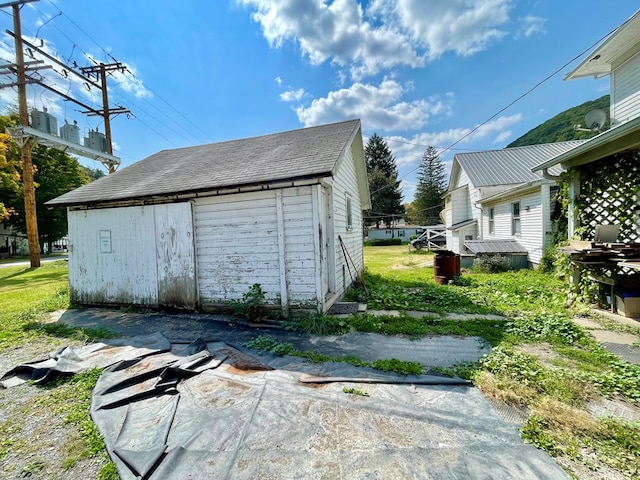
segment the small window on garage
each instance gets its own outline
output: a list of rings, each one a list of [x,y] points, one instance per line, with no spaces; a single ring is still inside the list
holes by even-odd
[[[347,231],[351,231],[353,229],[352,208],[352,203],[351,199],[349,195],[346,195],[346,227]]]

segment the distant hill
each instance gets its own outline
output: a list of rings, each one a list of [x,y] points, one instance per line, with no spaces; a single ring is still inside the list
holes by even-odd
[[[580,139],[591,138],[594,134],[590,132],[583,132],[575,130],[575,125],[580,125],[585,126],[585,116],[590,110],[599,109],[607,113],[607,123],[605,129],[608,125],[610,104],[609,95],[605,95],[595,100],[589,101],[577,106],[564,111],[534,128],[508,145],[507,148],[512,147],[549,143]]]

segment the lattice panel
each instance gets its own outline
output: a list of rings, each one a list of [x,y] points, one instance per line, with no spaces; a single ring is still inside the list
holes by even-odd
[[[619,224],[621,228],[618,241],[631,242],[640,242],[640,153],[636,151],[629,151],[613,155],[587,165],[579,167],[581,182],[581,190],[579,198],[580,224],[584,229],[582,236],[585,240],[593,240],[596,225]]]

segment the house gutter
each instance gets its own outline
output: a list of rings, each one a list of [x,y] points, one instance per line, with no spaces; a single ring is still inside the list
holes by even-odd
[[[640,130],[640,116],[619,125],[590,139],[578,146],[545,162],[531,168],[531,172],[543,171],[554,166],[559,164],[567,170],[567,163],[598,148],[606,145],[633,133],[637,130]],[[622,148],[606,153],[607,156],[627,149],[634,146],[630,144]],[[589,163],[587,161],[582,163]]]

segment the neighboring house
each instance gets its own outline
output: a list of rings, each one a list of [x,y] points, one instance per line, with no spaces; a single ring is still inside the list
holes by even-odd
[[[4,223],[0,222],[0,256],[20,255],[24,255],[28,253],[28,243],[25,235],[19,234],[11,227]]]
[[[569,172],[569,195],[568,226],[570,239],[578,236],[585,240],[595,240],[597,225],[620,225],[617,241],[636,244],[640,241],[640,138],[640,11],[638,11],[585,58],[565,79],[610,76],[610,129],[600,133],[578,146],[535,165],[531,170],[549,176],[551,169],[561,167]],[[640,262],[632,262],[626,273],[626,282],[637,283]],[[580,282],[580,270],[574,268],[571,280],[576,284]],[[608,273],[612,278],[625,271],[617,271]],[[640,287],[633,287],[637,298],[640,294]]]
[[[498,150],[468,153],[458,153],[454,157],[448,190],[445,195],[445,207],[444,214],[447,231],[447,248],[464,256],[472,256],[489,252],[514,254],[514,243],[501,240],[515,240],[518,254],[526,252],[529,264],[538,264],[551,238],[553,205],[556,192],[555,181],[544,179],[541,174],[531,173],[531,168],[539,162],[554,157],[579,145],[584,141],[570,141],[557,143],[508,148]],[[483,246],[478,240],[486,242],[501,241],[492,246]],[[495,246],[503,246],[506,250],[502,252],[495,251]],[[555,169],[553,174],[559,174],[561,169]]]
[[[587,238],[593,238],[596,224],[621,223],[621,241],[638,241],[640,234],[638,219],[640,196],[639,152],[640,148],[640,11],[638,11],[612,34],[564,79],[610,76],[610,129],[569,150],[544,161],[538,162],[531,170],[549,176],[550,169],[561,167],[570,173],[569,237],[573,237],[580,228],[589,230],[584,232]],[[590,195],[589,203],[580,207],[575,200],[587,192],[595,182],[600,195]],[[580,217],[588,210],[598,211],[593,221],[581,222]],[[624,212],[617,207],[621,204],[630,206]]]
[[[370,204],[360,120],[343,122],[246,139],[162,151],[119,171],[50,201],[48,206],[67,206],[69,225],[69,271],[71,300],[79,304],[128,304],[210,310],[240,299],[256,283],[260,284],[268,303],[281,308],[284,314],[296,308],[325,311],[338,300],[363,268],[362,209],[370,209]]]
[[[411,236],[419,235],[423,233],[426,227],[415,225],[400,224],[391,228],[382,227],[384,228],[369,227],[366,232],[367,237],[366,240],[399,238],[405,243],[409,241]]]

